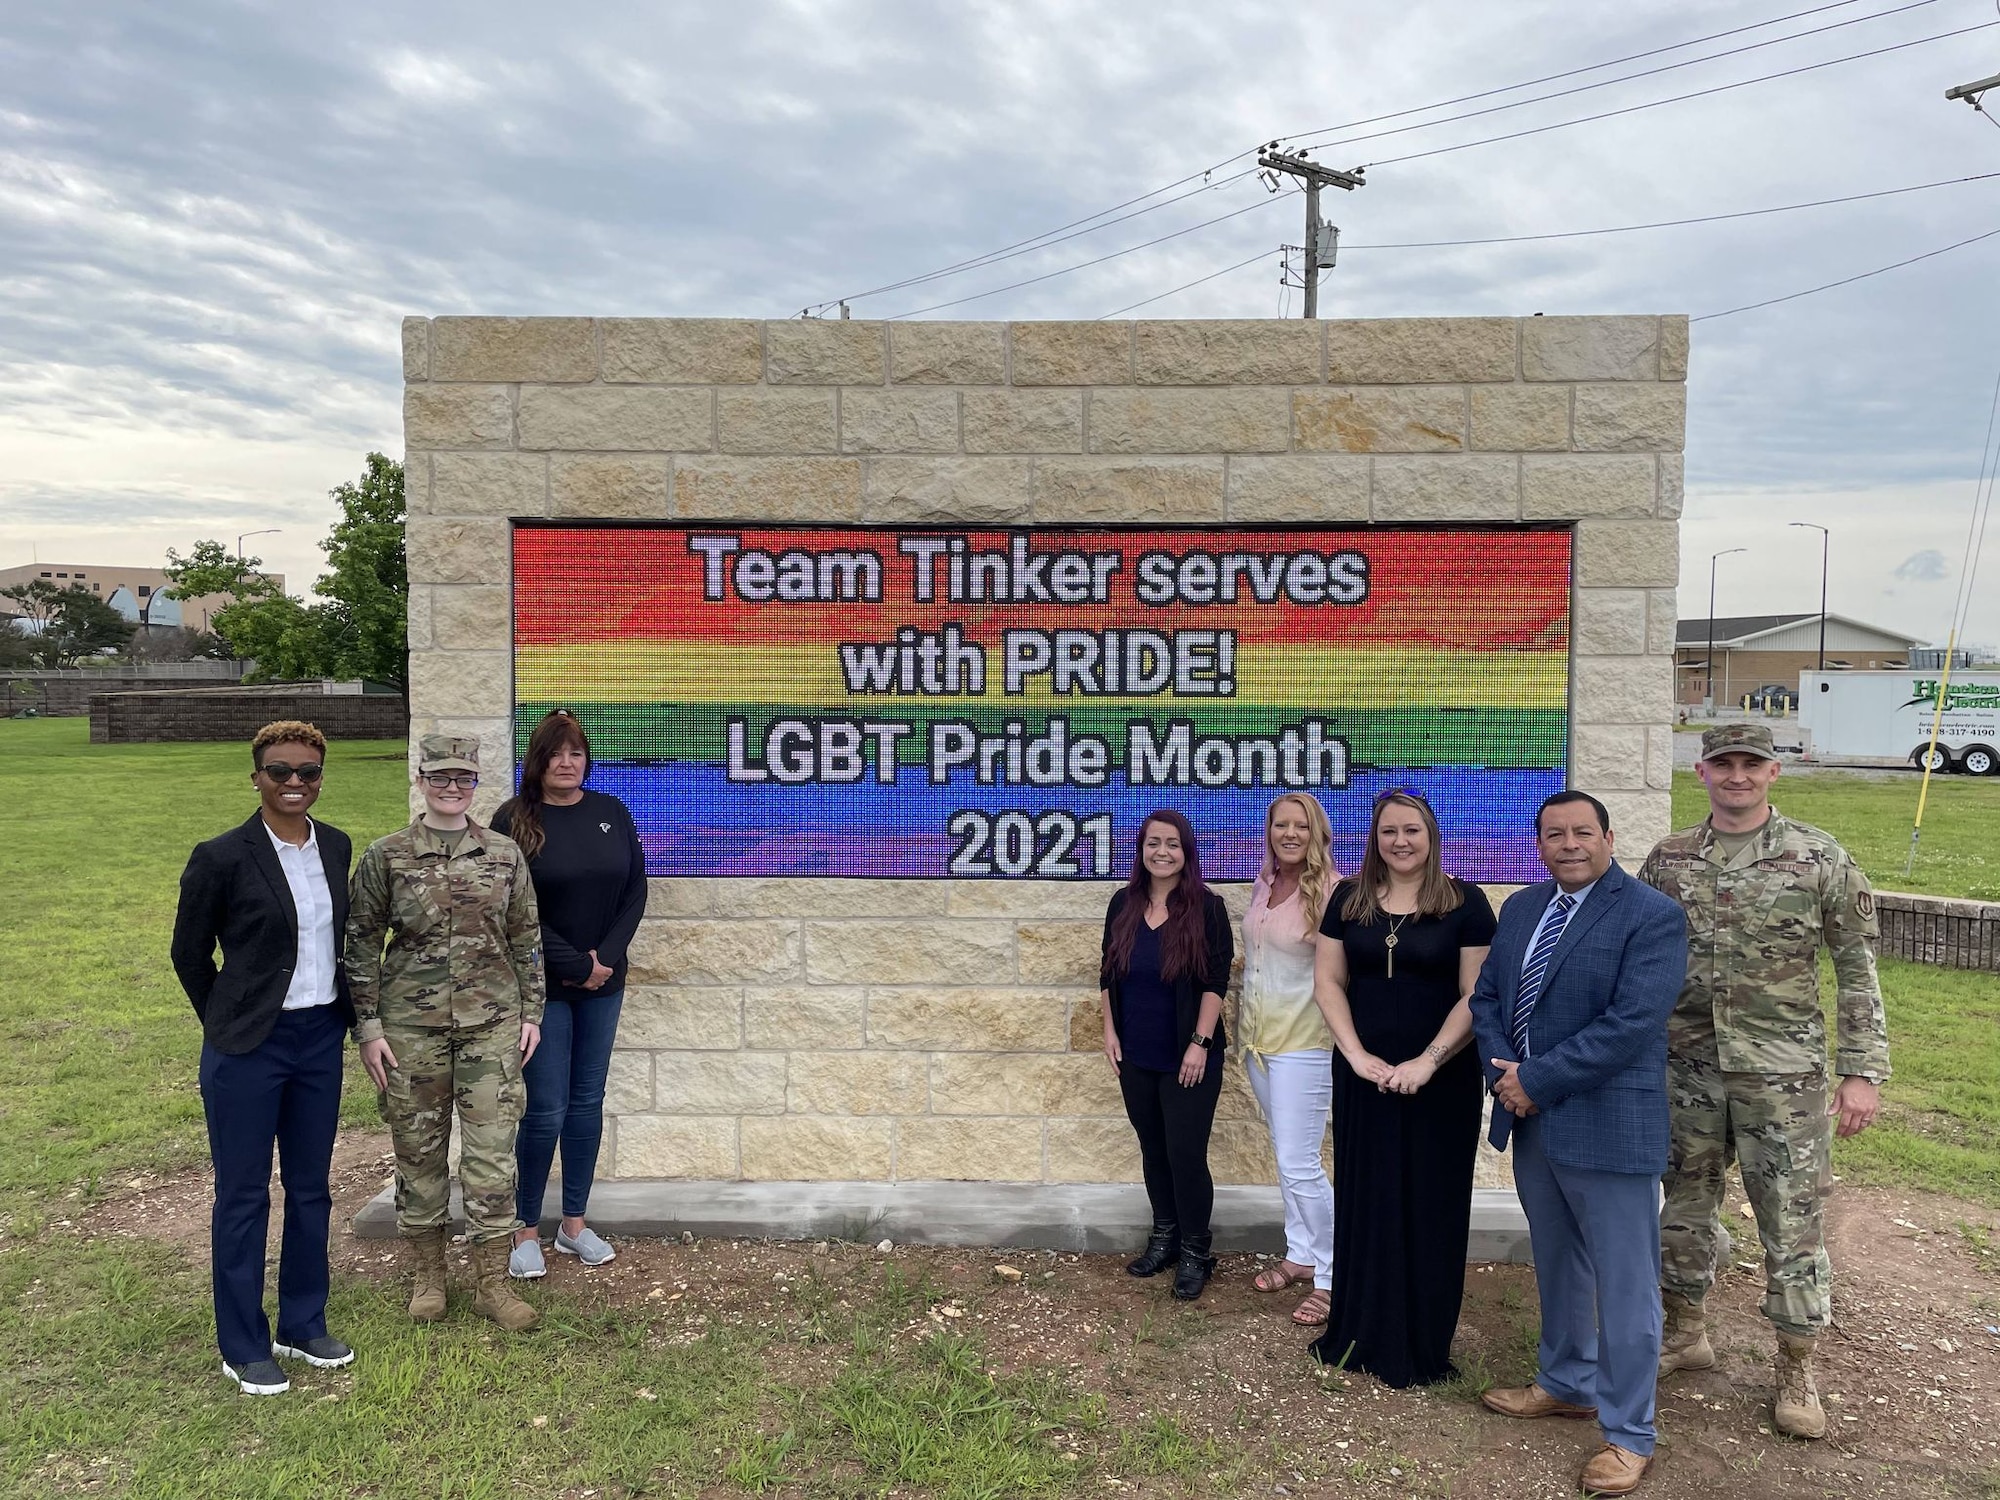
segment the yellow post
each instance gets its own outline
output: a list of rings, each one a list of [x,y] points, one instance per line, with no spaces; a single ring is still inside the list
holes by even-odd
[[[1955,626],[1949,637],[1941,677],[1935,694],[1933,722],[1923,762],[1923,773],[1905,874],[1906,878],[1912,874],[1936,751],[1942,713],[1948,694],[1950,676],[1955,647],[1956,631]]]

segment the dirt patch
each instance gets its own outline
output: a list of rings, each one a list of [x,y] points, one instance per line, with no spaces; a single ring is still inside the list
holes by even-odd
[[[1573,1496],[1575,1474],[1598,1440],[1588,1424],[1507,1422],[1476,1405],[1478,1382],[1518,1383],[1532,1375],[1537,1318],[1532,1270],[1507,1266],[1470,1266],[1456,1355],[1465,1378],[1449,1387],[1403,1392],[1316,1368],[1287,1316],[1297,1293],[1263,1296],[1249,1286],[1258,1258],[1225,1256],[1212,1290],[1193,1306],[1172,1303],[1163,1282],[1126,1277],[1120,1258],[818,1243],[620,1239],[614,1264],[591,1271],[562,1256],[531,1295],[640,1317],[658,1339],[693,1342],[714,1326],[746,1326],[778,1334],[765,1356],[774,1382],[805,1387],[833,1377],[843,1352],[814,1336],[817,1324],[896,1285],[921,1287],[897,1336],[918,1341],[940,1328],[976,1337],[999,1367],[1053,1371],[1106,1402],[1107,1424],[1091,1441],[1117,1446],[1164,1415],[1240,1493],[1291,1496],[1381,1492],[1482,1497]],[[1764,1280],[1753,1227],[1734,1197],[1724,1213],[1738,1244],[1712,1302],[1719,1367],[1672,1377],[1660,1394],[1661,1457],[1642,1493],[1658,1496],[1992,1496],[2000,1485],[2000,1226],[1991,1212],[1942,1198],[1842,1186],[1829,1219],[1838,1324],[1820,1343],[1819,1376],[1833,1431],[1813,1445],[1774,1436],[1769,1419],[1772,1337],[1758,1310]],[[351,1274],[398,1283],[405,1267],[395,1242],[357,1240],[347,1225],[390,1172],[386,1135],[347,1132],[336,1151],[334,1265]],[[130,1190],[81,1216],[86,1233],[143,1236],[201,1253],[207,1236],[208,1181],[191,1174]],[[1195,1477],[1124,1483],[1130,1493],[1175,1493],[1209,1487]]]

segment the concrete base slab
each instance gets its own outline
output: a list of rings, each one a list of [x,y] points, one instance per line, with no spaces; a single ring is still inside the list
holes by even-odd
[[[1096,1253],[1133,1252],[1143,1243],[1152,1218],[1143,1188],[1137,1185],[1029,1184],[978,1182],[735,1182],[635,1180],[597,1183],[591,1194],[589,1221],[601,1233],[668,1238],[688,1231],[701,1238],[835,1239],[871,1243],[1050,1249]],[[1218,1251],[1282,1253],[1285,1247],[1281,1201],[1276,1187],[1218,1186],[1212,1227]],[[1526,1218],[1512,1189],[1474,1189],[1468,1261],[1530,1263]],[[354,1231],[362,1238],[389,1238],[396,1232],[392,1189],[386,1188],[354,1217]],[[463,1231],[462,1204],[455,1184],[450,1208],[455,1231]],[[548,1212],[542,1228],[552,1234],[558,1215]],[[552,1183],[548,1201],[560,1201]]]

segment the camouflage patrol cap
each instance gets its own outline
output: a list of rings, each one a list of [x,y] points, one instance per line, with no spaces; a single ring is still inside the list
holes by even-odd
[[[419,741],[418,769],[420,773],[445,770],[479,771],[479,740],[476,735],[424,734]]]
[[[1705,761],[1727,753],[1738,752],[1773,761],[1779,760],[1770,731],[1765,726],[1738,723],[1714,726],[1703,733],[1700,759]]]

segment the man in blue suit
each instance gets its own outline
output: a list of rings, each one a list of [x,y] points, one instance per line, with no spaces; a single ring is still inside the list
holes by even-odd
[[[1654,1393],[1660,1344],[1658,1187],[1667,1162],[1666,1022],[1678,995],[1687,962],[1685,919],[1678,905],[1617,867],[1607,809],[1586,793],[1565,790],[1548,798],[1536,815],[1539,853],[1553,879],[1509,897],[1469,1004],[1494,1100],[1490,1140],[1497,1150],[1514,1141],[1514,1178],[1529,1224],[1541,1304],[1541,1334],[1536,1381],[1527,1387],[1489,1390],[1481,1399],[1491,1410],[1517,1418],[1598,1418],[1605,1441],[1580,1474],[1583,1488],[1605,1494],[1629,1494],[1645,1475],[1654,1447]]]

